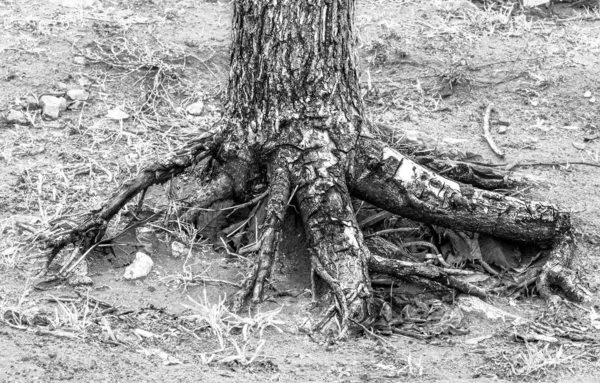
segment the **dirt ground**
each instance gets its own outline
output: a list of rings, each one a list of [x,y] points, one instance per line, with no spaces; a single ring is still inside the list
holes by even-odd
[[[565,304],[559,311],[548,310],[537,298],[493,298],[494,305],[526,319],[558,322],[582,329],[590,338],[524,342],[515,339],[515,322],[465,313],[460,331],[419,340],[401,335],[380,337],[367,334],[341,342],[305,334],[300,328],[311,314],[306,255],[298,247],[299,240],[290,224],[274,284],[279,290],[296,293],[274,295],[249,314],[249,320],[229,319],[239,325],[226,334],[227,349],[221,350],[216,332],[193,324],[198,315],[220,311],[222,299],[234,293],[249,264],[190,239],[174,228],[156,235],[160,239],[180,236],[187,253],[181,256],[158,244],[151,252],[155,265],[147,279],[126,281],[118,256],[96,254],[88,264],[91,287],[49,286],[42,289],[33,288],[35,274],[44,261],[31,243],[34,234],[60,215],[82,212],[99,205],[121,184],[152,159],[161,156],[218,121],[228,70],[232,3],[212,1],[49,0],[45,1],[0,0],[0,114],[7,118],[12,110],[22,111],[27,119],[15,124],[0,119],[0,314],[0,382],[60,381],[211,382],[279,381],[354,382],[364,381],[483,382],[510,381],[595,382],[600,380],[598,328],[596,299],[582,305]],[[557,3],[553,17],[543,7],[522,12],[504,2],[492,8],[466,1],[425,0],[421,1],[357,1],[357,24],[360,41],[360,73],[370,118],[441,151],[479,154],[481,161],[555,163],[516,168],[531,181],[516,195],[551,202],[571,212],[580,241],[577,267],[588,290],[596,296],[598,287],[600,208],[600,126],[600,16],[597,10]],[[89,92],[89,100],[72,104],[55,119],[43,119],[31,96],[58,95],[77,88]],[[496,105],[491,132],[506,158],[497,158],[482,136],[483,112],[489,103]],[[163,206],[166,192],[178,193],[178,184],[151,189],[146,204]],[[201,100],[203,110],[194,116],[184,108]],[[132,117],[123,120],[111,118],[116,108]],[[597,167],[570,164],[581,160]],[[248,339],[240,329],[250,329]],[[27,315],[16,320],[12,313]]]

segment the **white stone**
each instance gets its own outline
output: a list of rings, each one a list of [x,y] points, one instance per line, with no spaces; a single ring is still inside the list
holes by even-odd
[[[108,111],[106,117],[106,118],[114,120],[124,120],[130,117],[129,115],[118,108],[114,108],[114,109]]]
[[[188,250],[186,246],[182,243],[178,241],[174,241],[171,244],[172,257],[179,258],[185,256],[188,254]]]
[[[76,101],[87,101],[89,97],[89,93],[84,90],[78,89],[72,89],[67,92],[67,95],[71,100]]]
[[[127,267],[123,277],[128,280],[133,280],[145,277],[149,274],[152,268],[154,263],[150,257],[144,253],[140,252],[136,252],[136,257],[132,264]]]
[[[73,62],[78,65],[84,66],[86,64],[86,60],[85,57],[81,56],[76,56],[73,58]]]
[[[197,102],[189,105],[186,109],[187,113],[194,116],[198,116],[202,114],[204,107],[203,101],[199,101]]]
[[[52,119],[58,119],[60,112],[66,110],[67,103],[65,98],[60,97],[56,97],[48,95],[45,95],[40,98],[40,104],[42,108],[42,113],[44,117]]]

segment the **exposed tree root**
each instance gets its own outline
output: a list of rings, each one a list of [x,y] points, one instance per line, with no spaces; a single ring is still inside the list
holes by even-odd
[[[212,205],[215,201],[231,198],[234,194],[234,185],[235,183],[229,173],[222,171],[218,171],[211,182],[205,187],[193,198],[185,203],[185,207],[181,207],[174,213],[184,222],[198,225],[197,218],[198,220],[200,214]]]
[[[373,139],[365,138],[359,142],[355,177],[352,192],[355,196],[380,208],[413,220],[461,231],[478,232],[517,242],[541,245],[551,245],[571,228],[570,216],[550,204],[533,201],[526,201],[479,189],[447,179],[421,166],[395,150]]]
[[[82,221],[74,224],[71,220],[61,219],[54,221],[53,226],[44,237],[43,247],[50,250],[43,273],[46,271],[58,253],[67,245],[81,241],[80,251],[83,255],[91,246],[101,240],[111,219],[131,200],[140,193],[144,193],[150,186],[163,183],[182,173],[185,169],[200,162],[211,155],[219,143],[219,136],[214,133],[203,133],[198,137],[182,147],[167,159],[151,164],[144,169],[133,179],[123,184],[98,210],[94,210],[85,215]]]
[[[549,258],[542,268],[540,275],[536,278],[536,287],[539,295],[551,304],[556,304],[561,298],[551,291],[552,286],[560,287],[567,298],[576,301],[582,301],[589,298],[589,294],[581,285],[575,271],[570,268],[576,249],[575,240],[572,233],[568,232],[562,236],[558,242],[553,248]]]
[[[341,328],[340,336],[344,336],[350,323],[372,324],[383,319],[384,323],[389,320],[389,307],[371,295],[368,271],[409,280],[419,278],[427,284],[436,284],[484,299],[488,298],[488,292],[461,279],[468,271],[415,262],[411,260],[410,252],[378,237],[371,237],[365,242],[351,207],[350,192],[377,206],[398,214],[425,222],[465,230],[482,232],[523,242],[551,245],[556,238],[561,238],[536,281],[540,296],[552,302],[557,301],[550,286],[559,286],[570,299],[582,300],[587,292],[578,284],[575,274],[569,269],[574,244],[570,233],[568,216],[550,205],[519,200],[454,182],[433,173],[398,153],[375,142],[370,142],[359,148],[364,156],[358,162],[356,177],[350,191],[336,169],[311,173],[290,171],[290,157],[297,163],[328,155],[326,151],[315,146],[308,157],[288,148],[271,160],[268,172],[269,187],[268,200],[257,200],[266,210],[258,239],[242,248],[243,253],[257,251],[253,268],[232,301],[234,309],[240,309],[249,296],[253,303],[260,302],[276,256],[284,215],[294,189],[307,234],[313,272],[328,285],[334,299],[315,328],[320,329],[337,314]],[[133,180],[124,185],[100,210],[91,213],[84,223],[64,233],[46,245],[52,248],[52,257],[68,244],[80,241],[78,254],[84,254],[101,240],[108,223],[115,213],[136,195],[154,184],[167,181],[187,167],[209,156],[211,152],[204,150],[184,161],[179,157],[147,167]],[[240,170],[240,164],[220,165],[211,183],[190,203],[191,207],[180,216],[185,220],[193,223],[198,214],[217,200],[234,197],[238,176],[232,175],[232,168]],[[387,235],[395,233],[392,229],[382,232]]]
[[[291,188],[290,183],[290,176],[283,158],[279,157],[275,162],[269,173],[270,186],[269,197],[266,208],[266,213],[265,224],[260,228],[261,232],[260,237],[256,239],[256,245],[259,250],[254,262],[252,270],[249,276],[244,280],[240,289],[233,298],[233,308],[236,312],[241,308],[245,299],[252,294],[252,302],[257,303],[262,300],[263,296],[264,285],[270,275],[275,256],[281,238],[281,228],[289,201]]]
[[[396,248],[388,242],[384,240],[368,241],[369,248],[371,251],[371,256],[369,260],[369,269],[370,271],[388,275],[399,278],[404,278],[408,276],[416,276],[428,279],[457,290],[463,293],[476,296],[485,300],[488,296],[487,292],[483,289],[457,278],[457,276],[469,275],[463,270],[442,268],[432,265],[407,261],[390,257],[396,254]]]
[[[432,280],[441,284],[455,289],[463,293],[476,296],[484,300],[489,297],[485,290],[462,280],[452,275],[452,271],[443,269],[435,266],[384,258],[374,254],[370,257],[369,268],[372,271],[397,277],[405,277],[411,275],[423,277]]]

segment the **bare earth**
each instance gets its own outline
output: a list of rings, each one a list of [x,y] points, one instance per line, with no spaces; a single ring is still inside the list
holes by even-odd
[[[120,183],[135,175],[140,168],[218,120],[227,72],[232,4],[210,1],[0,0],[0,114],[7,116],[10,109],[25,111],[34,123],[11,124],[0,121],[0,315],[0,382],[60,381],[207,382],[281,381],[351,382],[368,381],[479,382],[512,381],[599,382],[598,343],[562,339],[557,343],[525,343],[514,340],[511,321],[493,320],[466,313],[462,325],[465,333],[441,334],[425,341],[397,335],[380,338],[367,335],[335,343],[324,337],[309,337],[298,328],[311,315],[305,254],[298,250],[301,240],[289,233],[274,285],[281,290],[293,289],[298,294],[271,297],[257,309],[262,313],[279,309],[277,329],[269,326],[261,336],[254,332],[243,353],[250,362],[225,356],[240,355],[230,346],[221,353],[213,331],[188,326],[195,304],[187,298],[215,303],[237,290],[232,284],[190,282],[189,275],[199,275],[239,283],[249,264],[212,250],[209,245],[195,244],[186,256],[178,258],[160,248],[152,253],[155,265],[149,277],[133,282],[123,279],[123,268],[112,257],[95,255],[89,264],[92,287],[51,286],[42,290],[32,288],[33,277],[43,261],[30,245],[31,234],[61,214],[81,212],[99,205]],[[553,18],[542,8],[512,15],[508,6],[486,9],[466,1],[425,0],[421,1],[357,1],[357,24],[361,46],[361,78],[371,120],[395,127],[400,138],[406,131],[419,131],[426,146],[478,154],[484,161],[558,163],[565,165],[524,167],[517,168],[533,182],[518,195],[552,202],[572,212],[581,240],[578,266],[586,286],[595,296],[598,286],[600,207],[600,168],[568,164],[576,160],[599,164],[600,52],[600,17],[598,11],[558,4]],[[86,89],[91,99],[64,112],[55,120],[42,120],[39,110],[27,110],[26,96],[59,93],[74,89]],[[173,77],[156,91],[162,103],[153,103],[136,63],[116,66],[121,50],[99,55],[98,46],[126,49],[146,65],[158,65]],[[554,315],[536,298],[497,298],[493,303],[509,312],[531,319]],[[590,336],[598,336],[595,300],[580,307],[567,305],[560,312],[563,322],[585,327]],[[496,118],[509,123],[505,134],[498,134],[498,123],[491,128],[495,141],[507,153],[504,161],[493,154],[482,135],[483,112],[490,102],[496,106]],[[16,324],[5,313],[12,311],[49,318],[61,331],[51,331],[49,326]],[[80,304],[87,295],[116,307],[100,316],[101,306],[86,313]],[[169,186],[151,189],[146,204],[162,205]],[[186,114],[185,107],[200,99],[205,105],[200,117]],[[116,107],[135,117],[120,122],[105,116]],[[75,301],[57,304],[52,297],[71,297]],[[241,334],[234,334],[242,347]]]

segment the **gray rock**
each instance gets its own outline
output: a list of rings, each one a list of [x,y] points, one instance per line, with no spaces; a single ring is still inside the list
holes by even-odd
[[[67,94],[68,98],[74,101],[87,101],[89,97],[89,93],[84,90],[78,89],[72,89],[67,92]]]
[[[189,105],[186,109],[187,113],[194,116],[199,116],[203,113],[204,105],[202,101],[197,102]]]
[[[93,284],[93,280],[88,276],[89,270],[89,266],[87,260],[82,260],[73,271],[72,275],[69,277],[67,281],[70,286],[87,286]]]
[[[88,276],[82,276],[77,275],[73,276],[68,279],[68,283],[69,285],[74,287],[81,286],[88,286],[93,285],[93,280]]]
[[[57,97],[46,95],[40,98],[40,103],[42,107],[42,113],[44,117],[51,119],[58,119],[60,112],[66,110],[67,104],[66,99],[61,97]]]
[[[6,118],[6,119],[9,124],[28,124],[28,120],[26,116],[23,112],[14,110],[10,110]]]

